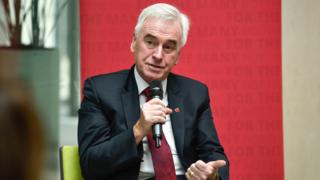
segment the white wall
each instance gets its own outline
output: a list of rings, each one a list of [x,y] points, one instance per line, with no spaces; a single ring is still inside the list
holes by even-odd
[[[313,180],[320,179],[320,0],[282,0],[282,25],[283,54],[282,58],[283,66],[283,87],[284,135],[285,169],[285,180],[292,180],[308,179]]]

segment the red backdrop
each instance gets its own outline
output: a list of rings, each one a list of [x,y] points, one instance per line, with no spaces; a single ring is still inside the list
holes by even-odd
[[[172,0],[165,1],[177,6],[191,18],[191,27],[188,41],[182,52],[179,65],[175,67],[174,72],[200,80],[209,86],[215,123],[223,145],[231,163],[230,173],[231,179],[248,179],[259,180],[284,179],[282,121],[281,66],[281,0],[200,0],[194,1]],[[129,49],[133,31],[138,14],[144,7],[158,1],[136,0],[80,0],[81,32],[81,72],[82,81],[89,76],[116,71],[122,69],[128,69],[133,63],[133,57]]]

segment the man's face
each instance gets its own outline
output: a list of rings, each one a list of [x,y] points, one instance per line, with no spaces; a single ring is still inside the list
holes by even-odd
[[[179,22],[170,20],[161,20],[154,18],[150,18],[145,21],[142,27],[139,34],[134,36],[131,45],[131,50],[134,54],[136,67],[140,75],[143,79],[149,83],[154,80],[162,80],[166,78],[170,72],[173,66],[177,64],[179,56],[181,44],[181,27]]]

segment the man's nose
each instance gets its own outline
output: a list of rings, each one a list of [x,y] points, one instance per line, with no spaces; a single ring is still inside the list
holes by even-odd
[[[161,60],[163,57],[163,50],[162,46],[159,46],[155,48],[153,53],[153,57],[159,60]]]

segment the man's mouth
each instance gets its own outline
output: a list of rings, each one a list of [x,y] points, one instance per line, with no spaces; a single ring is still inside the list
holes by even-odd
[[[152,68],[160,69],[164,69],[164,67],[162,66],[160,66],[152,64],[146,64]]]

